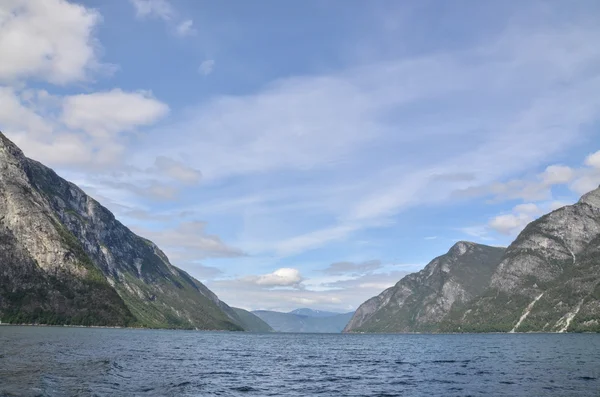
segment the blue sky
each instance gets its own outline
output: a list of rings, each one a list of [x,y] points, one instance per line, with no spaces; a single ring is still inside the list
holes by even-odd
[[[131,229],[161,245],[173,263],[204,282],[227,303],[250,309],[291,309],[304,306],[339,311],[350,310],[450,248],[455,241],[468,240],[493,245],[507,245],[530,220],[570,202],[600,184],[600,27],[600,4],[595,1],[453,1],[304,1],[300,2],[258,1],[133,0],[121,1],[8,0],[0,4],[0,128],[31,157],[49,165],[108,207]]]

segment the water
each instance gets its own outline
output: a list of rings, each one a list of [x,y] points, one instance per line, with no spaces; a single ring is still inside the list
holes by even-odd
[[[0,395],[35,396],[102,396],[106,395],[153,396],[307,396],[318,394],[328,396],[600,396],[600,335],[583,334],[577,335],[518,334],[506,335],[355,335],[329,334],[262,334],[148,330],[35,327],[0,327]]]

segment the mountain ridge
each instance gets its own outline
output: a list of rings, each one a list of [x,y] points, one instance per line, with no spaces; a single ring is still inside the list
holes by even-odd
[[[72,183],[58,176],[53,170],[34,160],[28,159],[18,147],[0,132],[0,256],[2,267],[0,289],[0,320],[7,322],[126,326],[140,326],[158,328],[185,328],[242,330],[234,311],[201,283],[171,264],[165,254],[152,242],[135,234],[116,219],[112,213]]]
[[[482,288],[491,277],[504,251],[503,247],[494,247],[460,240],[450,248],[448,252],[433,259],[421,271],[407,275],[391,287],[360,305],[352,318],[344,329],[344,332],[429,332],[455,305],[472,299],[480,293]],[[464,264],[471,265],[467,271],[463,268]]]
[[[583,195],[577,203],[559,208],[531,222],[502,253],[501,257],[491,261],[489,277],[480,279],[469,299],[446,299],[444,308],[428,326],[415,320],[429,312],[435,313],[436,307],[430,298],[448,297],[447,291],[452,289],[445,283],[435,285],[426,281],[437,271],[444,270],[439,260],[445,256],[436,258],[421,271],[407,276],[392,287],[362,304],[344,331],[349,332],[600,332],[600,187]],[[445,255],[457,257],[473,243],[457,242]],[[474,269],[471,264],[457,261],[464,273]],[[414,310],[404,310],[407,305]]]
[[[470,331],[525,332],[531,331],[546,332],[600,332],[600,187],[583,195],[577,203],[555,210],[529,223],[508,248],[506,254],[492,278],[489,289],[485,295],[455,313],[443,327],[449,330]],[[510,300],[510,307],[505,303]]]

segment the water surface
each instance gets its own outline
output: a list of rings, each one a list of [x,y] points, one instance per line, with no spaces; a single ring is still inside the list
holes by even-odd
[[[358,396],[600,396],[600,335],[585,334],[392,335],[296,334],[267,334],[119,329],[0,326],[0,396],[103,396],[112,395],[157,396]]]

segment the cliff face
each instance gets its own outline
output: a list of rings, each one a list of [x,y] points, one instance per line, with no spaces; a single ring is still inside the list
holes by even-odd
[[[361,305],[344,331],[386,332],[600,332],[600,187],[582,197],[576,204],[558,209],[529,224],[506,250],[469,243],[457,243],[447,254],[435,259],[421,271],[407,276],[391,288]]]
[[[583,196],[577,204],[564,207],[542,217],[528,225],[508,248],[490,283],[490,287],[484,295],[454,314],[446,326],[446,329],[468,331],[500,331],[511,332],[541,331],[550,332],[583,331],[600,331],[600,188]]]
[[[210,329],[240,329],[235,313],[202,284],[181,270],[171,265],[163,252],[152,242],[136,235],[114,218],[113,214],[73,184],[62,179],[50,169],[26,157],[16,146],[0,133],[0,319],[5,322],[29,322],[98,325],[139,325],[151,327],[172,327]]]
[[[464,304],[481,294],[488,286],[504,252],[503,248],[487,246],[468,242],[458,242],[445,254],[434,259],[420,272],[411,274],[405,277],[394,286],[384,291],[379,295],[368,300],[360,306],[346,327],[344,332],[435,332],[438,328],[439,324],[456,306]]]

